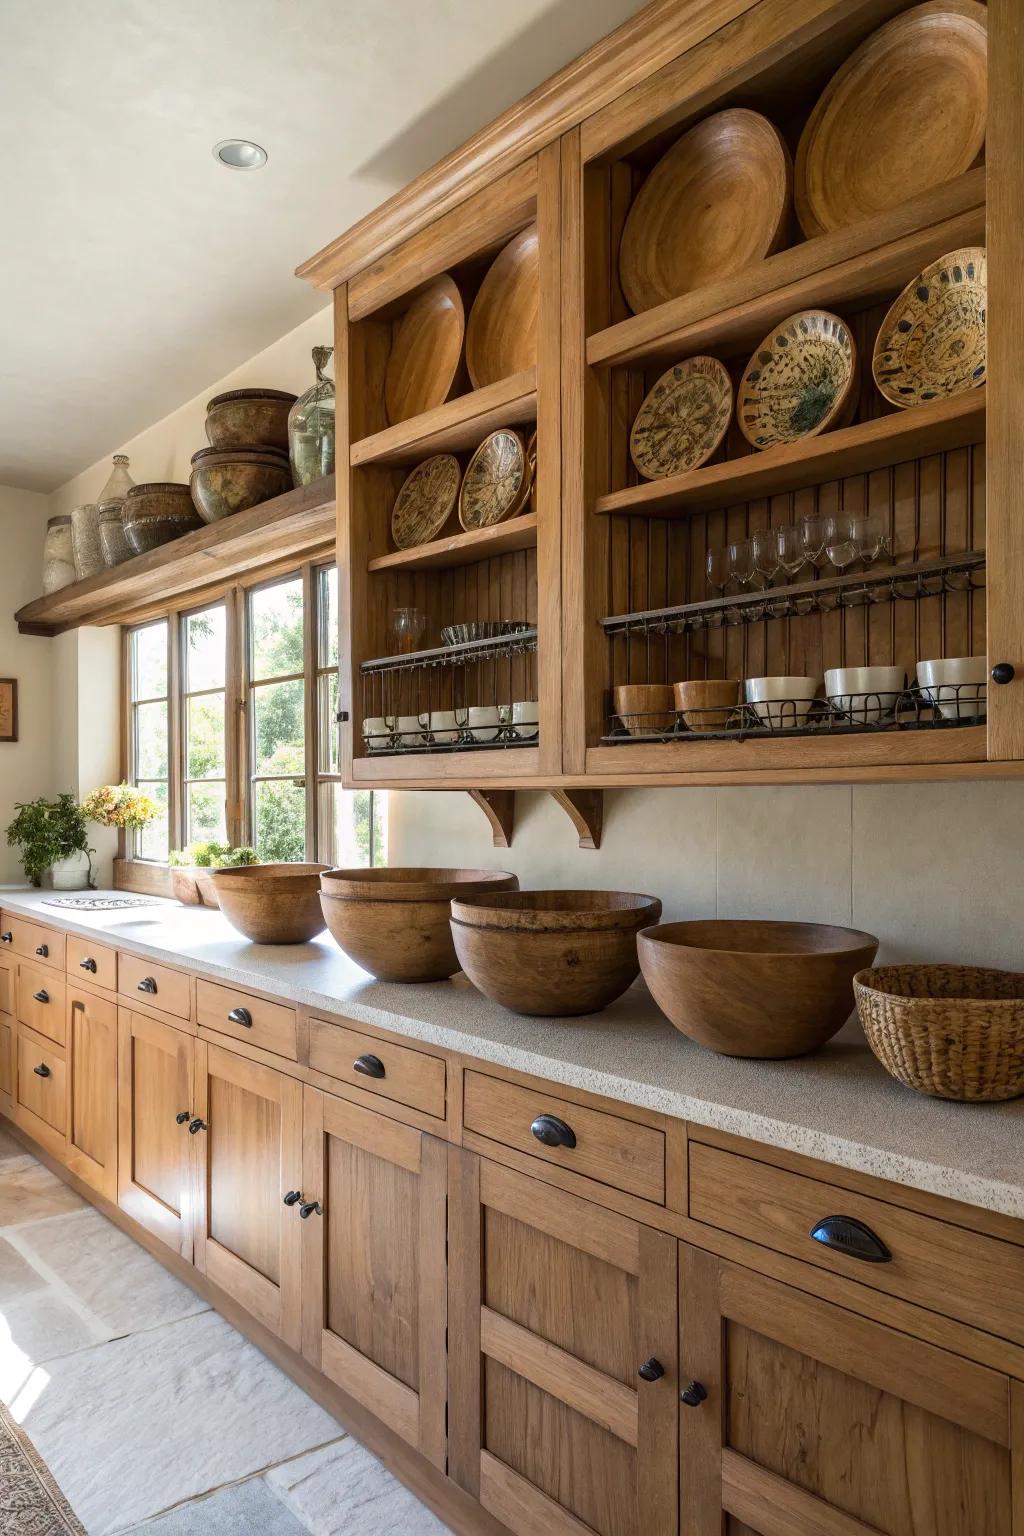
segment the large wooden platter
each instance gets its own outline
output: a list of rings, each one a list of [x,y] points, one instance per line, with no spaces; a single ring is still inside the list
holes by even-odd
[[[901,407],[917,405],[984,385],[986,374],[987,261],[985,247],[967,247],[952,252],[927,266],[902,292],[885,317],[877,337],[873,355],[873,376],[884,398]]]
[[[732,415],[733,391],[728,369],[716,358],[700,355],[673,366],[659,378],[643,402],[634,421],[629,441],[630,455],[639,473],[651,480],[695,469],[708,460],[723,440]]]
[[[733,274],[777,250],[786,234],[791,199],[792,169],[789,153],[781,134],[766,117],[745,108],[730,108],[706,118],[684,135],[654,167],[633,203],[623,230],[619,261],[620,281],[627,301],[636,314]]]
[[[461,471],[457,458],[450,454],[440,454],[427,459],[413,469],[401,486],[392,511],[391,530],[396,549],[407,550],[434,539],[441,531],[454,509],[461,479]]]
[[[812,112],[801,137],[796,160],[795,203],[801,228],[809,238],[872,217],[968,170],[980,155],[985,139],[987,107],[987,8],[973,0],[928,0],[883,25],[864,42],[831,79]]]
[[[845,420],[856,401],[857,375],[856,348],[848,327],[840,317],[823,310],[805,310],[784,320],[766,337],[749,362],[737,390],[736,415],[742,433],[755,448],[766,449],[816,435]]]
[[[465,332],[465,319],[462,297],[453,279],[442,273],[424,288],[397,324],[394,332],[385,378],[385,406],[389,422],[393,425],[441,405],[449,398],[459,375]]]
[[[471,383],[478,389],[535,366],[537,358],[537,322],[539,299],[539,238],[536,224],[531,224],[518,233],[500,252],[486,274],[471,309],[467,330],[466,357]]]

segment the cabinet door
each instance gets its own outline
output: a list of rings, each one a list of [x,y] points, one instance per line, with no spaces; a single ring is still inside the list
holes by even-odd
[[[681,1466],[684,1536],[749,1536],[921,1536],[1017,1536],[1024,1518],[1024,1460],[1011,1461],[1011,1417],[1022,1427],[1023,1394],[1005,1375],[685,1246],[681,1266],[681,1378],[701,1386],[708,1396],[681,1410]]]
[[[307,1087],[304,1106],[303,1212],[316,1205],[300,1223],[303,1235],[303,1351],[309,1361],[439,1467],[445,1467],[446,1182],[447,1146],[419,1130]]]
[[[196,1216],[194,1234],[196,1267],[293,1348],[300,1347],[301,1263],[300,1219],[297,1206],[284,1204],[285,1195],[300,1188],[302,1165],[302,1085],[291,1077],[201,1040],[196,1047],[196,1132],[189,1135],[195,1158]]]
[[[125,1212],[190,1260],[193,1249],[190,1174],[189,1122],[196,1115],[193,1099],[194,1039],[168,1023],[121,1008],[118,1025],[118,1117],[119,1123],[118,1202]]]
[[[453,1149],[449,1208],[450,1322],[449,1473],[517,1536],[676,1536],[678,1507],[677,1240],[541,1182]]]
[[[66,1160],[68,1168],[112,1201],[117,1199],[117,1010],[114,1001],[69,988],[67,1008],[67,1135]]]
[[[9,960],[5,951],[0,951],[0,1112],[10,1114],[12,1109],[14,1085],[14,1019],[15,997],[13,963]]]

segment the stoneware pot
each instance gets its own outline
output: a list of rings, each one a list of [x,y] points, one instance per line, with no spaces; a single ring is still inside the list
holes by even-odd
[[[276,945],[306,943],[324,930],[325,922],[319,899],[320,874],[329,866],[318,864],[282,863],[254,865],[211,871],[221,910],[230,924],[254,943]]]
[[[189,485],[176,483],[153,483],[133,486],[127,493],[124,510],[124,532],[129,545],[136,555],[147,552],[203,526],[203,522],[193,506]]]
[[[287,455],[272,450],[254,449],[222,450],[208,447],[193,455],[190,485],[193,503],[203,522],[209,524],[283,494],[292,488],[292,473]]]
[[[288,414],[296,399],[294,394],[270,389],[250,388],[226,392],[211,399],[207,404],[206,432],[210,445],[215,448],[233,449],[257,446],[272,447],[288,451]]]
[[[55,861],[50,870],[50,881],[52,889],[63,891],[78,891],[87,889],[91,870],[91,861],[89,855],[83,852],[76,852],[63,859]]]

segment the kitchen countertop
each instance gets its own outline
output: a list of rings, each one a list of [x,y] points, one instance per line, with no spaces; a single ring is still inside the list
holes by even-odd
[[[514,1015],[486,999],[461,975],[448,982],[414,985],[377,982],[344,956],[326,933],[308,945],[254,946],[233,930],[220,913],[163,900],[135,909],[83,913],[46,905],[47,892],[0,886],[0,907],[139,954],[389,1030],[408,1039],[447,1048],[481,1060],[1012,1216],[1024,1219],[1024,1099],[1001,1105],[969,1106],[928,1099],[897,1084],[874,1058],[857,1029],[849,1028],[815,1055],[783,1063],[718,1057],[685,1039],[667,1022],[640,983],[600,1014],[570,1021]]]

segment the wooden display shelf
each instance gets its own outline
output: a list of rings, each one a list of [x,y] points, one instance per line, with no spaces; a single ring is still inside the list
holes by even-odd
[[[923,406],[910,408],[838,430],[652,482],[646,482],[596,498],[595,511],[601,514],[624,514],[670,518],[728,506],[874,470],[983,441],[985,436],[986,391],[982,388]]]
[[[719,354],[757,346],[769,329],[790,314],[806,307],[859,308],[899,292],[928,262],[957,247],[985,242],[985,171],[983,166],[863,222],[796,244],[720,282],[669,301],[589,336],[585,350],[588,364],[601,367],[667,364],[709,348]]]
[[[398,551],[371,559],[367,566],[368,572],[452,569],[512,552],[535,547],[537,542],[537,514],[531,513],[488,527],[433,540],[417,547]]]
[[[20,633],[49,636],[82,626],[124,623],[155,603],[168,604],[266,566],[276,566],[289,559],[309,558],[333,550],[335,534],[335,479],[332,475],[209,525],[111,569],[32,601],[15,614]]]
[[[350,452],[351,466],[415,464],[435,453],[458,452],[474,448],[491,432],[500,428],[535,422],[537,414],[537,389],[536,368],[530,368],[508,378],[456,398],[427,412],[353,442]]]
[[[457,788],[475,788],[485,784],[494,787],[522,785],[525,781],[536,781],[541,772],[541,760],[539,746],[488,750],[471,749],[463,752],[383,754],[354,757],[352,768],[353,785],[386,788]]]

